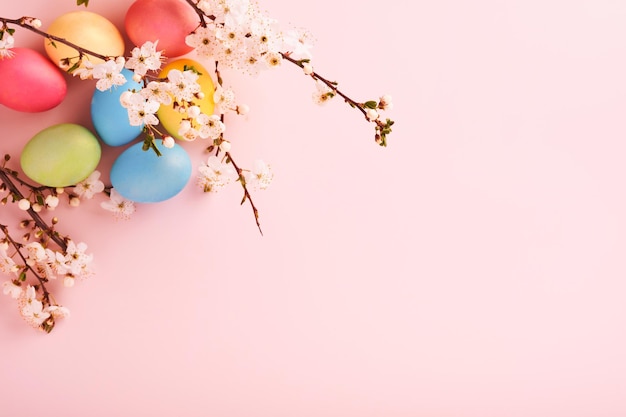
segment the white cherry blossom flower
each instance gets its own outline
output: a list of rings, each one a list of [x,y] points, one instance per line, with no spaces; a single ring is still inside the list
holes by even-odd
[[[140,47],[135,47],[131,52],[131,56],[125,64],[126,68],[133,70],[135,74],[142,77],[149,71],[156,71],[160,69],[162,62],[161,51],[157,51],[156,49],[158,41],[156,42],[147,41]]]
[[[335,93],[327,85],[320,81],[316,81],[316,91],[312,94],[313,99],[316,104],[321,105],[326,104],[330,99],[334,97]]]
[[[70,310],[67,308],[63,306],[55,305],[51,305],[47,307],[46,307],[44,311],[49,313],[51,314],[53,318],[57,319],[58,318],[68,318],[70,315]]]
[[[5,247],[0,247],[0,271],[6,274],[12,274],[10,273],[16,274],[19,269],[12,258],[6,253]]]
[[[188,46],[192,47],[199,56],[207,58],[212,56],[214,51],[217,46],[217,42],[215,39],[215,29],[214,25],[209,25],[206,27],[200,27],[190,34],[186,36],[185,41]]]
[[[178,131],[178,135],[183,137],[186,141],[192,141],[196,139],[200,134],[200,133],[194,126],[191,120],[185,119],[180,122]]]
[[[26,244],[24,248],[26,249],[26,263],[31,266],[35,266],[38,264],[45,263],[47,260],[47,255],[44,247],[38,242],[31,242]]]
[[[93,255],[85,253],[87,246],[84,242],[76,243],[70,240],[67,245],[65,257],[65,264],[71,276],[86,276],[90,274],[89,265],[93,259]]]
[[[146,100],[142,94],[129,91],[125,91],[120,97],[120,103],[128,110],[129,122],[132,126],[140,126],[144,124],[149,125],[155,125],[159,124],[159,121],[155,114],[160,107],[160,103],[154,100]]]
[[[161,104],[168,105],[172,104],[172,97],[169,93],[169,83],[156,81],[150,81],[147,86],[138,92],[148,101],[155,101]]]
[[[109,89],[113,86],[119,86],[125,84],[127,81],[125,77],[121,72],[124,67],[123,61],[115,59],[109,59],[103,63],[95,65],[92,72],[92,77],[98,80],[96,84],[96,88],[101,91],[105,91]]]
[[[212,139],[216,139],[225,131],[226,127],[224,123],[220,119],[219,115],[213,115],[209,116],[205,114],[200,114],[196,119],[200,126],[198,130],[199,132],[199,136],[204,139],[208,138]]]
[[[36,298],[36,291],[34,287],[29,285],[26,290],[22,292],[18,300],[19,310],[23,318],[33,327],[39,327],[46,319],[50,317],[50,313],[44,310],[42,301]]]
[[[110,199],[107,201],[101,203],[101,207],[109,211],[113,212],[116,218],[123,218],[128,219],[135,211],[135,207],[134,202],[126,199],[122,196],[113,187],[110,192]]]
[[[59,275],[64,275],[68,273],[69,267],[66,262],[66,258],[63,253],[46,248],[46,252],[47,258],[46,262],[54,274]]]
[[[198,185],[206,192],[217,192],[237,178],[237,174],[230,164],[223,162],[218,156],[213,155],[208,158],[207,163],[199,167]]]
[[[280,53],[274,52],[269,52],[264,55],[264,59],[266,64],[269,68],[272,68],[280,66],[282,62],[282,57]]]
[[[268,164],[261,160],[256,160],[252,171],[246,174],[246,184],[252,188],[257,189],[264,190],[268,188],[273,178],[273,172]]]
[[[14,37],[6,31],[0,32],[1,37],[0,42],[0,59],[11,58],[15,53],[11,50],[14,46]]]
[[[311,59],[312,57],[311,51],[313,44],[310,33],[306,32],[306,31],[290,30],[285,35],[283,40],[285,48],[289,52],[291,57],[295,59]]]
[[[74,188],[74,193],[79,197],[87,199],[91,199],[94,195],[103,191],[105,187],[103,182],[99,180],[101,174],[98,170],[94,170],[88,177],[82,181],[76,184]]]
[[[21,295],[23,291],[22,287],[20,285],[16,285],[13,281],[5,281],[3,284],[3,294],[8,295],[12,298],[14,299],[18,299]]]
[[[195,72],[191,70],[179,71],[181,70],[173,69],[168,72],[167,76],[170,86],[170,91],[178,102],[188,102],[193,100],[195,94],[202,90],[197,82],[199,75]]]
[[[225,114],[232,110],[235,105],[235,95],[232,89],[228,88],[226,89],[219,85],[218,85],[215,90],[213,97],[215,105],[214,112],[220,114]]]

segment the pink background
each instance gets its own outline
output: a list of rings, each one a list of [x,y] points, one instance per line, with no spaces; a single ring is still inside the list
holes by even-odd
[[[312,83],[290,65],[252,79],[229,74],[227,79],[252,110],[247,118],[227,121],[235,155],[244,166],[261,157],[272,164],[276,178],[269,191],[254,194],[265,235],[260,237],[248,206],[240,207],[241,190],[235,185],[218,195],[204,195],[193,183],[170,202],[141,206],[131,221],[115,221],[94,202],[75,210],[59,210],[60,229],[87,243],[96,258],[97,275],[57,294],[73,315],[48,336],[34,331],[21,322],[12,299],[0,298],[0,416],[47,416],[383,417],[614,417],[626,415],[625,305],[626,193],[625,135],[626,89],[626,2],[611,0],[487,0],[391,1],[321,0],[311,3],[265,0],[261,5],[283,23],[306,27],[317,37],[313,64],[357,100],[376,99],[381,93],[393,94],[397,124],[385,150],[373,144],[370,126],[339,100],[318,108],[311,101]],[[44,127],[61,121],[90,124],[86,108],[92,84],[70,79],[70,96],[59,108],[34,116],[1,108],[2,152],[17,154],[27,139]],[[46,21],[75,8],[73,0],[4,2],[0,16],[36,15]],[[130,0],[93,0],[90,8],[120,25]],[[42,47],[39,39],[23,31],[16,33],[18,46]],[[105,172],[119,150],[107,149],[100,168]],[[202,160],[202,142],[190,145],[196,167]],[[19,216],[3,211],[1,222],[15,222]]]

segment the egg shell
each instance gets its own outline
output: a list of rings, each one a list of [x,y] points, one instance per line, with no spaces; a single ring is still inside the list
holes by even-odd
[[[123,56],[125,48],[125,44],[121,34],[115,25],[103,16],[92,12],[82,10],[66,13],[56,18],[46,30],[50,34],[64,39],[81,47],[104,56]],[[44,45],[47,54],[54,64],[59,65],[62,59],[78,57],[78,50],[57,41],[53,44],[45,38]],[[89,55],[85,58],[95,64],[103,62],[101,59]]]
[[[49,110],[59,105],[65,97],[67,92],[67,85],[64,75],[43,55],[33,49],[16,47],[11,49],[14,55],[10,58],[0,59],[0,104],[17,111],[34,113]]]
[[[93,124],[97,134],[104,143],[111,146],[119,146],[127,144],[139,136],[143,129],[143,125],[136,126],[130,125],[127,109],[122,106],[120,102],[120,97],[125,91],[134,90],[138,90],[142,88],[142,84],[132,80],[133,72],[125,68],[121,72],[128,81],[122,86],[115,86],[108,90],[102,91],[95,89],[91,101],[91,116]]]
[[[162,50],[164,55],[171,58],[181,56],[194,49],[185,43],[185,39],[199,24],[199,18],[191,6],[183,0],[136,0],[126,12],[124,25],[129,38],[135,45],[140,46],[148,41],[157,42],[157,50]]]
[[[173,148],[163,148],[161,140],[155,140],[162,156],[157,156],[152,148],[146,151],[142,149],[143,143],[138,143],[131,146],[119,155],[113,164],[110,174],[112,186],[126,199],[142,203],[151,203],[160,202],[171,198],[178,194],[186,185],[191,175],[192,167],[191,160],[187,152],[180,145],[175,144]]]
[[[182,71],[186,67],[193,67],[201,74],[197,81],[204,95],[203,99],[195,99],[191,102],[199,107],[203,114],[212,115],[214,110],[214,101],[213,96],[215,88],[213,81],[207,70],[200,64],[194,60],[183,58],[171,62],[164,66],[159,75],[162,79],[166,77],[170,70],[175,69]],[[178,132],[180,124],[183,119],[183,114],[176,110],[171,106],[166,106],[162,105],[156,113],[162,125],[172,137],[183,140],[184,139]]]
[[[63,187],[73,185],[85,179],[96,169],[101,157],[101,149],[97,138],[88,129],[78,124],[64,123],[51,126],[39,132],[28,141],[21,153],[20,161],[22,169],[29,178],[43,185],[53,187]]]

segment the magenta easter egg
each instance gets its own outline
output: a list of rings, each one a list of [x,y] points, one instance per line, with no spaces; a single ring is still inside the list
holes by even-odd
[[[16,47],[12,49],[13,57],[0,59],[0,104],[15,110],[23,112],[41,112],[52,109],[61,103],[66,96],[67,86],[64,76],[56,66],[40,53],[32,49]]]
[[[157,50],[162,50],[164,55],[168,57],[176,57],[190,52],[192,48],[185,43],[185,39],[199,24],[198,16],[190,5],[183,0],[136,0],[129,8],[125,16],[125,27],[127,35],[135,45],[140,46],[149,41],[154,42],[158,41]]]

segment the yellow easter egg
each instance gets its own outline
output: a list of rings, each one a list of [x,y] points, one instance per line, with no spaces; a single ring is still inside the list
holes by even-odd
[[[200,74],[197,81],[204,96],[202,99],[195,99],[191,102],[200,108],[202,113],[212,116],[214,109],[214,102],[213,95],[215,88],[213,81],[207,70],[200,64],[193,60],[184,58],[173,61],[164,66],[159,75],[160,78],[165,78],[169,72],[174,69],[182,71],[186,68],[193,68]],[[158,118],[163,126],[173,138],[184,140],[182,136],[178,134],[180,124],[185,116],[171,106],[162,105],[157,112]]]
[[[74,11],[62,15],[55,19],[46,30],[50,34],[66,40],[80,47],[104,56],[123,56],[125,48],[125,44],[121,34],[114,24],[101,15],[87,11]],[[51,60],[58,66],[63,59],[77,57],[79,54],[77,50],[58,41],[52,41],[45,39],[44,44],[45,50]],[[102,63],[101,59],[87,55],[86,57],[93,63]]]

